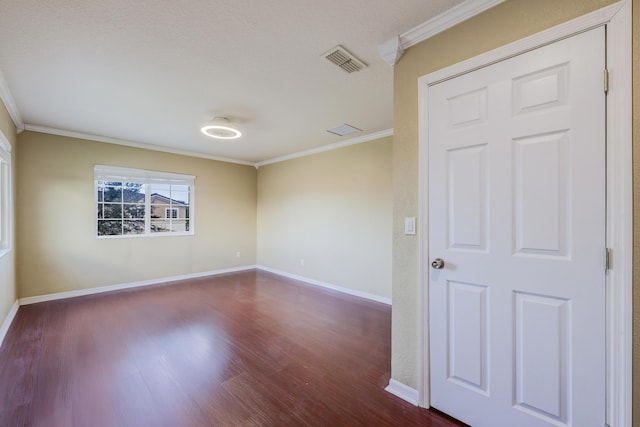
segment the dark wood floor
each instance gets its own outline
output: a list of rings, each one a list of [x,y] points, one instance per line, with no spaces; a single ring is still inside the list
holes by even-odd
[[[387,425],[448,427],[462,425],[440,413],[417,408],[384,391],[390,372],[390,307],[306,285],[264,272],[249,271],[170,284],[30,305],[21,307],[0,350],[0,426],[249,426],[383,426]]]

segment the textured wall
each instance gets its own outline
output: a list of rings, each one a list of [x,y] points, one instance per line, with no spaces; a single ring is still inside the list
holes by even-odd
[[[0,324],[3,322],[9,312],[17,297],[16,286],[15,261],[15,239],[14,242],[14,250],[4,255],[0,260]],[[12,147],[13,181],[13,187],[12,191],[15,199],[16,168],[15,167],[17,154],[16,137],[16,129],[3,103],[0,100],[0,130],[10,143]],[[15,236],[14,229],[11,233]]]
[[[252,167],[90,141],[23,131],[19,136],[17,206],[18,222],[18,293],[23,297],[202,272],[256,264],[256,170]],[[195,175],[195,235],[136,238],[96,239],[95,228],[93,168],[95,164],[137,168]]]
[[[393,275],[392,357],[392,378],[412,387],[417,387],[418,381],[417,361],[418,319],[418,242],[416,238],[402,235],[403,217],[418,216],[418,78],[432,72],[582,15],[614,2],[613,0],[566,0],[561,2],[554,0],[510,0],[409,49],[394,68],[394,141],[393,162],[394,178]]]
[[[258,172],[258,264],[271,268],[386,298],[391,298],[391,228],[392,216],[391,167],[392,142],[390,137],[261,167]],[[304,258],[304,267],[299,261]]]

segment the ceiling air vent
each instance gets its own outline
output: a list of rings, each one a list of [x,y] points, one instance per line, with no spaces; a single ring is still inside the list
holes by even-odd
[[[346,72],[349,73],[362,70],[362,69],[367,67],[367,64],[366,64],[347,51],[344,47],[339,45],[334,48],[330,50],[323,54],[325,58],[339,67]]]
[[[326,130],[329,132],[339,136],[344,136],[363,131],[348,124],[344,124],[337,127],[330,129]]]

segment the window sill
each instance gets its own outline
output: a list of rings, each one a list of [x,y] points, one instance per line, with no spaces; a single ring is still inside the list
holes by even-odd
[[[175,232],[173,233],[165,233],[143,234],[116,235],[95,236],[97,240],[121,239],[134,238],[136,239],[141,238],[151,238],[166,237],[189,236],[194,236],[195,232]]]
[[[10,248],[6,248],[4,249],[0,249],[0,259],[1,259],[6,255],[12,252],[12,249]]]

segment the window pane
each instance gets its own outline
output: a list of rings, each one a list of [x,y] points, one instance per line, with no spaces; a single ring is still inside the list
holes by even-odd
[[[144,224],[144,220],[140,221],[141,220],[125,220],[123,223],[124,234],[143,234],[145,230]]]
[[[123,201],[131,203],[145,203],[145,197],[144,184],[127,182],[123,184]]]
[[[145,215],[145,206],[137,204],[123,204],[123,218],[139,218],[144,219]]]
[[[170,221],[168,220],[156,220],[151,222],[151,232],[154,233],[165,232],[169,232],[170,230]]]
[[[5,249],[8,245],[7,236],[6,236],[8,228],[8,199],[8,179],[7,162],[0,158],[0,249]]]
[[[174,232],[183,232],[188,231],[187,225],[187,221],[183,220],[174,220],[172,221],[171,222],[171,231]]]
[[[122,218],[122,205],[120,204],[104,204],[103,207],[103,217],[106,218],[110,218],[114,219],[117,218]]]
[[[98,223],[98,236],[107,235],[122,235],[122,220],[99,220]]]
[[[164,196],[168,197],[170,196],[170,192],[171,186],[168,184],[150,184],[150,193],[153,194],[155,193],[164,195]]]
[[[171,195],[171,203],[174,204],[188,204],[189,202],[189,193],[187,192],[177,192],[172,190]]]
[[[188,185],[177,185],[173,184],[175,185],[171,185],[172,192],[189,192],[190,190],[190,186]]]
[[[178,217],[178,213],[179,213],[177,208],[165,208],[165,218],[170,219],[177,219]]]
[[[122,201],[122,188],[121,183],[115,183],[109,182],[111,183],[105,183],[104,190],[104,201],[109,202],[118,202]]]
[[[166,195],[159,193],[151,193],[150,198],[151,205],[152,204],[170,204],[170,200],[169,193],[168,191]]]
[[[132,181],[116,177],[122,168],[115,168],[111,173],[106,166],[94,169],[98,173],[115,177],[107,180],[96,179],[96,219],[98,226],[98,236],[106,236],[155,233],[188,232],[192,233],[192,225],[190,231],[190,210],[191,194],[194,186],[187,184],[172,184],[164,181],[162,174],[157,177],[150,176],[155,183],[147,183],[135,182],[138,175],[133,174]]]
[[[171,207],[170,205],[160,204],[153,204],[149,207],[151,207],[151,218],[154,219],[158,219],[165,218],[166,213],[166,209],[167,209]]]

